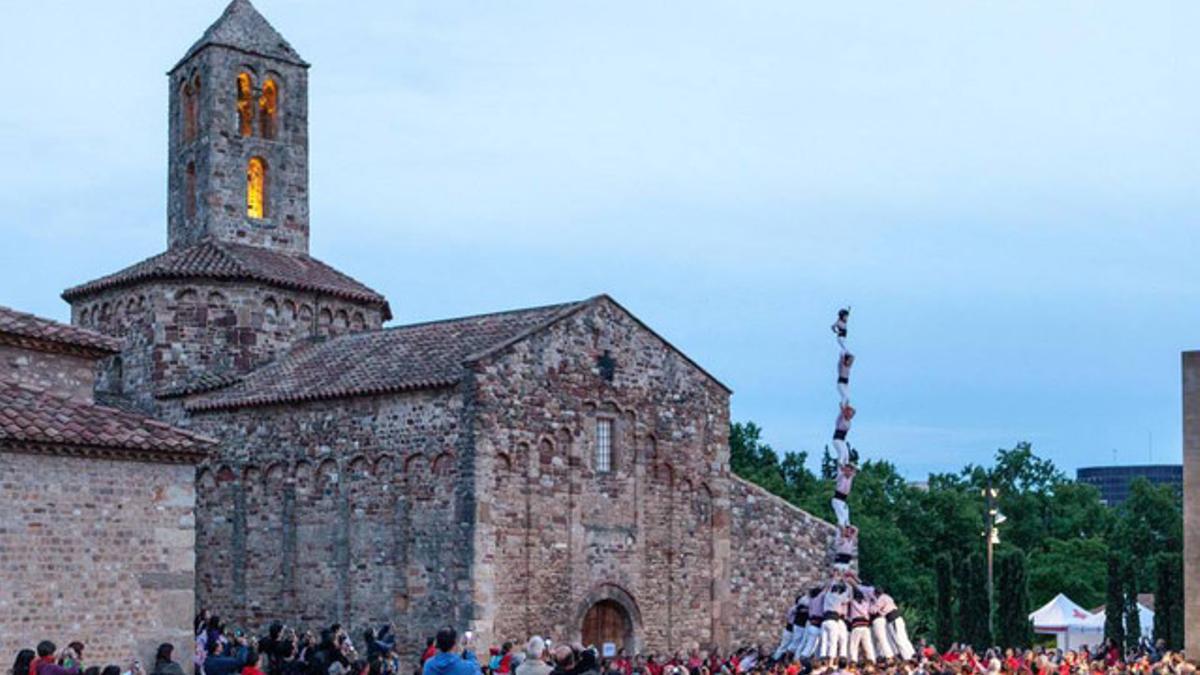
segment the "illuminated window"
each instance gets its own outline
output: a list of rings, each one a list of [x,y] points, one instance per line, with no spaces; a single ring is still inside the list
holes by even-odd
[[[273,79],[267,79],[262,88],[262,94],[259,99],[259,120],[260,134],[263,138],[270,139],[275,138],[277,125],[277,110],[278,96],[277,87]]]
[[[597,420],[596,433],[595,460],[595,470],[598,472],[609,472],[612,467],[612,436],[613,424],[612,420],[606,419]]]
[[[196,211],[196,171],[194,162],[188,162],[186,169],[186,173],[185,180],[186,184],[185,197],[185,212],[188,219],[194,218]]]
[[[240,136],[249,137],[253,132],[253,108],[251,80],[249,74],[242,72],[237,77],[237,107]]]
[[[253,157],[248,161],[247,172],[247,215],[252,218],[265,218],[267,214],[266,201],[266,189],[267,167],[265,161],[259,157]]]

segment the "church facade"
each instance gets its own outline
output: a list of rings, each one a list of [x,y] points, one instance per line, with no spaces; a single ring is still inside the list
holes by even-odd
[[[474,629],[485,640],[521,640],[532,634],[659,652],[775,640],[793,593],[816,582],[826,566],[834,527],[736,478],[729,468],[729,389],[608,295],[554,305],[384,328],[392,313],[384,296],[309,255],[307,63],[247,0],[235,0],[169,73],[168,245],[166,252],[64,292],[75,324],[119,339],[120,353],[106,358],[96,397],[220,440],[196,473],[196,604],[253,629],[278,618],[299,625],[395,623],[405,653],[414,654],[441,624]]]

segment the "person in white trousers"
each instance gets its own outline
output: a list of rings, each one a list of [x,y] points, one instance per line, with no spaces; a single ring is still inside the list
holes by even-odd
[[[854,355],[849,352],[842,352],[839,357],[838,364],[838,369],[837,388],[843,405],[849,404],[849,379],[852,367],[855,359]]]
[[[905,621],[898,607],[890,595],[877,587],[875,590],[880,614],[886,623],[887,631],[887,637],[898,655],[904,660],[912,659],[915,651],[907,634]]]
[[[871,601],[870,613],[871,619],[871,633],[874,640],[874,644],[877,655],[888,660],[894,658],[895,652],[888,634],[886,617],[880,612],[881,604],[874,588],[865,586],[860,588]]]
[[[841,406],[835,422],[835,429],[833,437],[833,445],[837,454],[837,461],[839,466],[850,462],[849,446],[846,440],[848,433],[851,428],[851,421],[854,417],[856,413],[856,409],[847,403]]]
[[[858,528],[852,525],[848,525],[838,530],[835,540],[835,550],[834,569],[844,575],[851,574],[850,566],[857,556],[858,546]]]
[[[860,589],[854,589],[852,598],[850,602],[848,618],[850,626],[849,649],[849,658],[851,663],[859,663],[860,656],[865,657],[867,662],[874,662],[876,657],[873,645],[870,624],[870,616],[871,602]]]
[[[854,478],[857,472],[857,467],[851,463],[839,464],[835,484],[835,492],[830,504],[834,510],[838,527],[844,529],[850,525],[850,512],[847,500],[851,490]]]
[[[773,658],[778,661],[794,641],[795,632],[797,629],[797,620],[801,610],[801,602],[804,601],[807,605],[807,595],[803,594],[796,597],[793,605],[788,611],[786,617],[786,624],[779,645],[773,654]],[[807,610],[805,606],[804,610],[805,622],[807,617]],[[802,624],[798,630],[803,630]]]
[[[810,592],[809,611],[809,620],[805,632],[802,645],[796,652],[803,658],[810,659],[822,648],[822,628],[825,599],[825,591],[821,588],[815,588]]]
[[[848,656],[848,633],[844,619],[848,610],[849,600],[849,590],[844,583],[837,582],[826,591],[823,620],[821,629],[822,633],[822,658],[833,659]]]

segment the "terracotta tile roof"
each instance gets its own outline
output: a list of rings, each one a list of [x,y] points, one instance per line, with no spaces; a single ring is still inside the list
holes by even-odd
[[[6,447],[84,454],[112,452],[137,455],[141,458],[162,461],[193,461],[201,458],[216,441],[171,426],[147,417],[103,406],[75,401],[27,385],[12,383],[0,383],[0,448]]]
[[[342,336],[327,341],[302,344],[277,361],[245,375],[239,383],[190,401],[186,406],[191,410],[227,409],[294,401],[314,400],[415,389],[450,386],[458,382],[465,372],[465,364],[482,355],[508,345],[591,302],[583,301],[397,327]]]
[[[117,353],[120,349],[120,340],[92,331],[0,306],[0,340],[18,338],[26,347],[35,348],[37,343],[77,348],[93,352],[98,356],[109,353]]]
[[[391,318],[386,299],[375,291],[324,263],[307,255],[285,253],[253,246],[208,240],[204,240],[190,246],[172,249],[137,263],[123,270],[65,290],[61,296],[68,301],[106,289],[151,279],[208,279],[260,281],[296,290],[327,293],[347,300],[363,302],[382,306],[386,320]]]

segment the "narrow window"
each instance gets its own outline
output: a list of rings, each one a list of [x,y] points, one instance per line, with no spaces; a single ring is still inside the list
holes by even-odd
[[[278,96],[277,87],[273,79],[267,79],[262,88],[262,93],[259,99],[259,115],[260,135],[267,139],[274,139],[276,135],[277,123],[277,110]]]
[[[606,419],[597,420],[596,433],[595,470],[598,472],[610,472],[612,464],[612,434],[613,424],[612,420]]]
[[[266,202],[266,181],[267,167],[265,161],[259,157],[253,157],[248,161],[247,172],[247,215],[252,218],[260,219],[265,218],[267,213]]]
[[[189,140],[194,140],[198,134],[199,122],[199,104],[201,92],[201,80],[197,73],[193,78],[192,85],[192,90],[189,102],[188,116],[190,120],[190,131]]]
[[[191,219],[195,217],[197,208],[196,199],[196,171],[194,162],[188,162],[186,169],[185,212],[187,219]]]
[[[251,80],[249,74],[242,72],[237,77],[237,107],[240,136],[249,137],[253,132],[253,109]]]
[[[183,85],[181,90],[180,105],[182,116],[182,121],[181,138],[184,143],[194,140],[197,132],[197,116],[196,93],[193,83],[188,82]],[[196,81],[198,84],[198,77]]]

